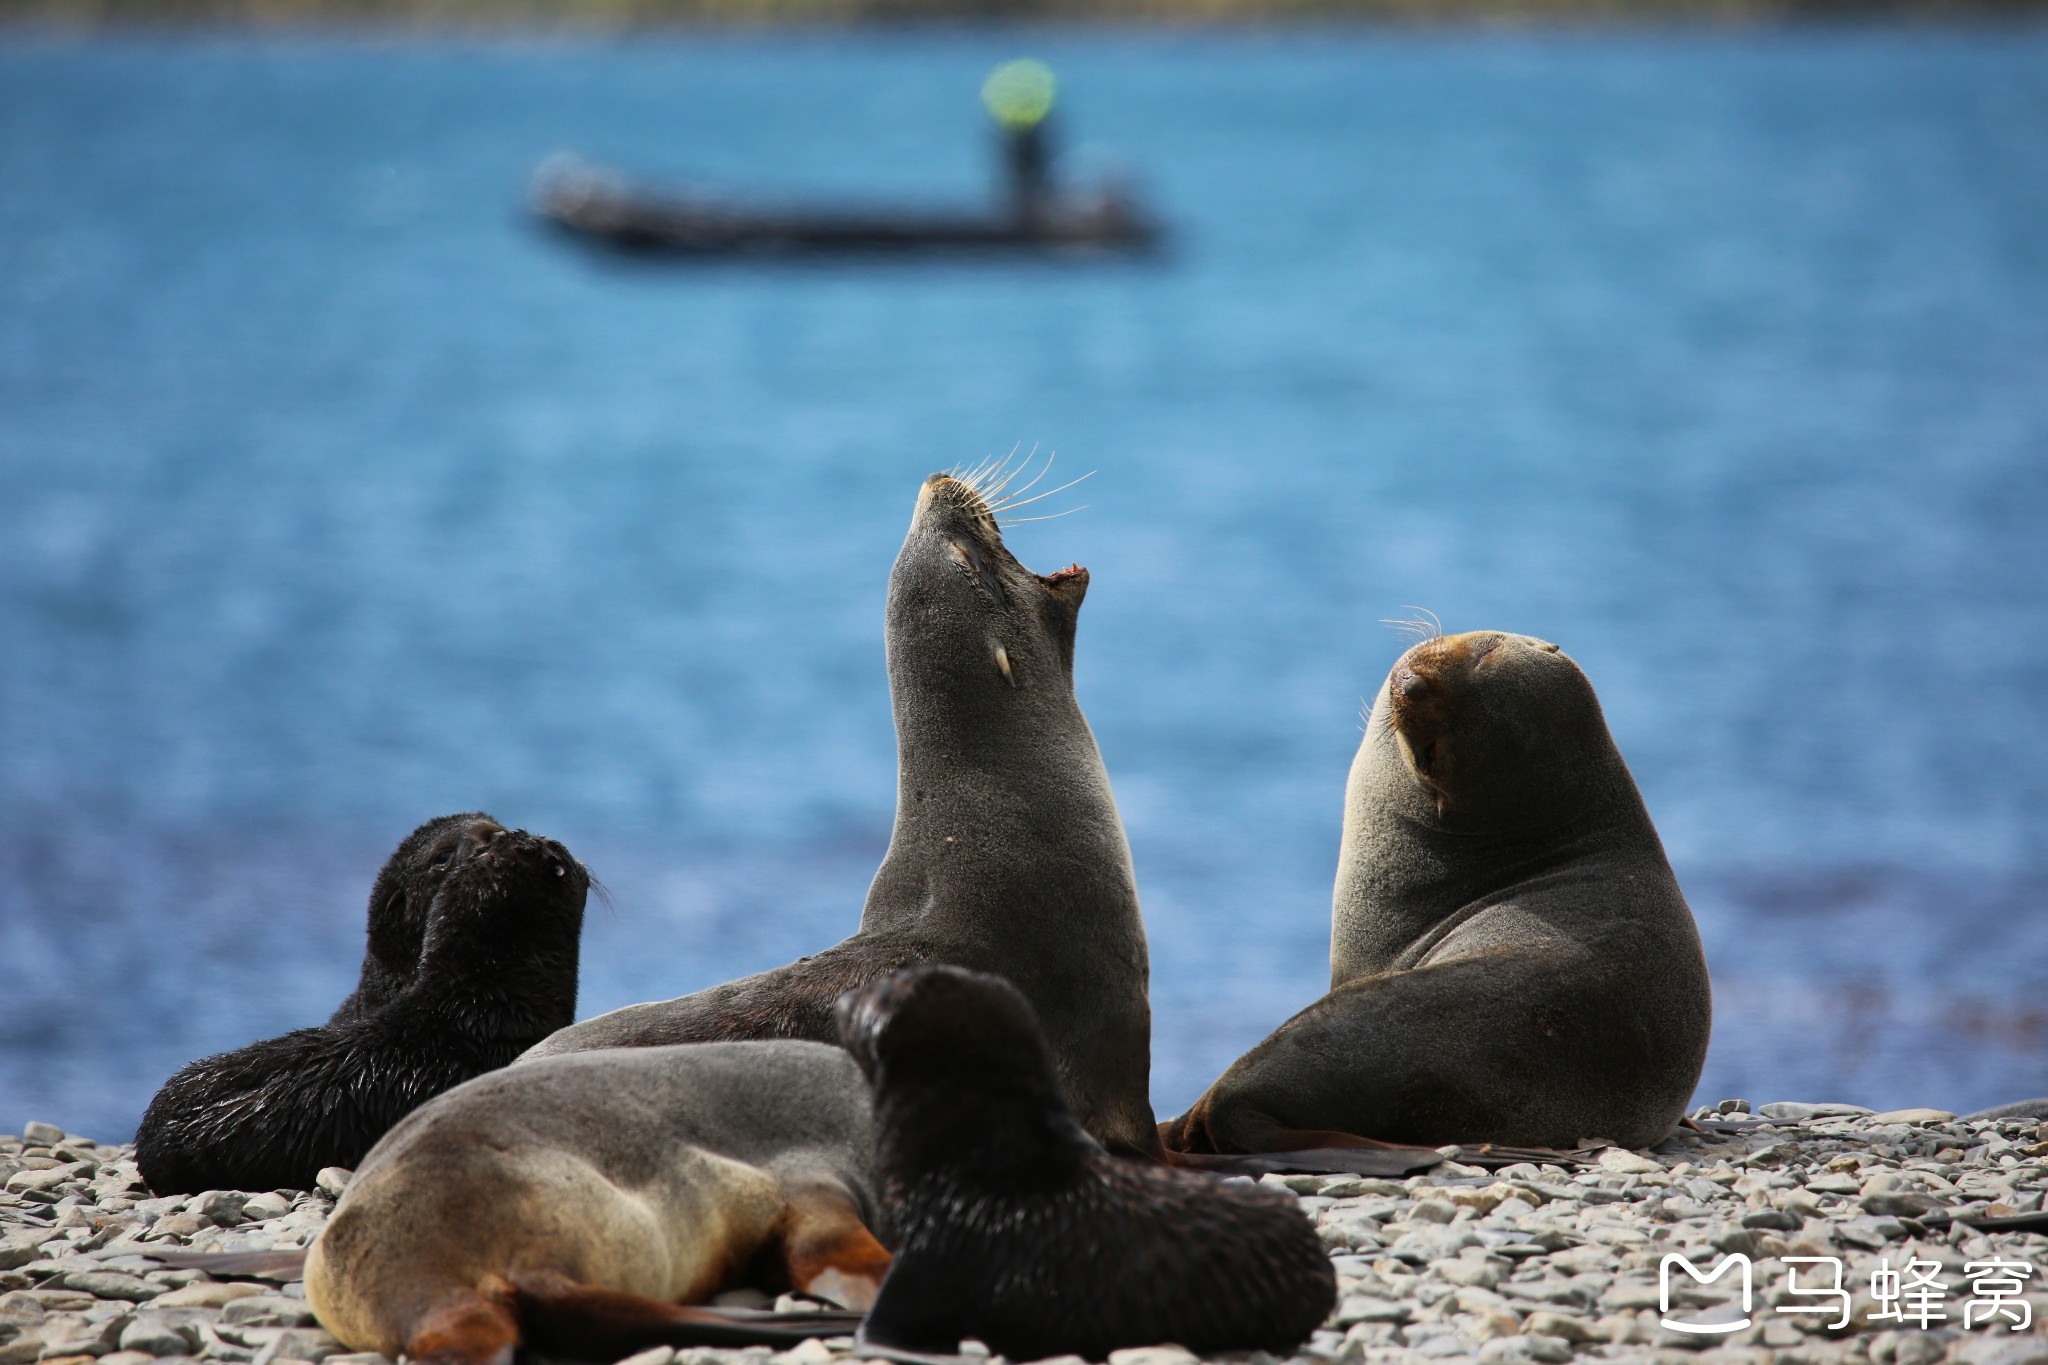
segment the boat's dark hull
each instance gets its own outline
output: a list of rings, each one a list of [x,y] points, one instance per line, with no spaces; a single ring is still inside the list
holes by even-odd
[[[571,182],[541,188],[535,195],[535,209],[549,224],[585,239],[623,251],[680,256],[792,256],[937,252],[1142,252],[1160,245],[1158,226],[1118,198],[1053,204],[1047,211],[1022,218],[961,213],[925,213],[870,211],[744,211],[635,192],[607,184]]]

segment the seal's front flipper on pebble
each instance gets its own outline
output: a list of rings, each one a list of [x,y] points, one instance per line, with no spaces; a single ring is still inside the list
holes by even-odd
[[[1429,1169],[1444,1162],[1446,1154],[1435,1149],[1387,1144],[1373,1144],[1355,1147],[1334,1145],[1239,1154],[1168,1152],[1168,1164],[1184,1169],[1223,1175],[1308,1174],[1348,1174],[1373,1177],[1402,1177]]]
[[[1227,1143],[1213,1143],[1205,1150],[1177,1150],[1176,1137],[1186,1118],[1159,1125],[1163,1144],[1169,1149],[1172,1164],[1207,1170],[1236,1170],[1230,1160],[1239,1153],[1246,1156],[1307,1158],[1311,1153],[1329,1152],[1333,1160],[1339,1153],[1356,1164],[1330,1168],[1372,1175],[1403,1174],[1440,1163],[1444,1154],[1435,1148],[1388,1142],[1338,1130],[1294,1128],[1253,1108],[1241,1106],[1231,1112],[1232,1128]]]
[[[771,1254],[781,1262],[781,1279],[796,1290],[861,1311],[871,1308],[892,1262],[891,1254],[878,1242],[863,1219],[860,1209],[841,1189],[823,1185],[789,1188],[786,1207],[773,1241]]]
[[[520,1277],[512,1286],[519,1319],[525,1328],[525,1344],[540,1351],[567,1354],[586,1359],[618,1359],[646,1346],[789,1346],[808,1339],[850,1334],[859,1327],[864,1314],[832,1311],[768,1313],[729,1312],[711,1308],[673,1304],[643,1296],[586,1286],[560,1275]]]
[[[683,1306],[635,1294],[592,1287],[555,1273],[532,1273],[513,1280],[489,1278],[475,1290],[457,1292],[431,1306],[407,1341],[405,1354],[420,1365],[507,1365],[522,1348],[584,1360],[617,1359],[652,1346],[732,1348],[761,1345],[786,1348],[813,1338],[844,1335],[857,1329],[862,1315],[830,1312],[737,1315],[707,1308]]]

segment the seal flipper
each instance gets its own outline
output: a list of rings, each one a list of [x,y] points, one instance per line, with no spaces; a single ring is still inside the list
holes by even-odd
[[[871,1309],[856,1336],[856,1352],[864,1356],[885,1358],[913,1365],[955,1360],[966,1329],[961,1307],[973,1301],[966,1285],[959,1283],[958,1267],[941,1258],[912,1254],[896,1258]]]
[[[865,1310],[873,1305],[891,1265],[891,1257],[864,1223],[853,1200],[842,1189],[814,1186],[790,1192],[780,1234],[781,1254],[790,1285],[798,1291],[837,1302],[850,1309]]]
[[[731,1315],[710,1309],[670,1303],[629,1292],[592,1287],[557,1273],[522,1274],[512,1286],[519,1321],[525,1330],[525,1343],[544,1352],[586,1359],[617,1359],[648,1346],[790,1346],[810,1338],[846,1335],[860,1320],[858,1315],[832,1312]]]
[[[1431,1168],[1446,1160],[1444,1153],[1428,1148],[1385,1150],[1370,1148],[1320,1147],[1307,1149],[1239,1154],[1170,1153],[1167,1164],[1183,1169],[1223,1175],[1310,1174],[1345,1174],[1373,1177],[1401,1177]]]
[[[1256,1175],[1278,1171],[1307,1171],[1382,1176],[1404,1175],[1439,1164],[1445,1156],[1435,1148],[1388,1142],[1344,1131],[1294,1128],[1264,1112],[1242,1104],[1213,1105],[1206,1094],[1184,1116],[1158,1125],[1169,1164],[1199,1170]]]
[[[481,1289],[460,1291],[446,1297],[424,1315],[406,1338],[406,1354],[417,1365],[511,1365],[520,1340],[519,1325],[510,1306],[512,1290],[505,1282],[491,1276]]]

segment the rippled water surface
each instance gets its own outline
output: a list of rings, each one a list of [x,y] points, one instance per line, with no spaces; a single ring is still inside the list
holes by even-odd
[[[0,41],[0,1130],[35,1117],[118,1138],[177,1063],[324,1017],[353,979],[367,887],[386,850],[423,817],[476,806],[565,840],[611,888],[585,934],[584,1013],[700,987],[828,944],[850,930],[889,831],[894,761],[880,633],[885,580],[921,475],[1022,444],[1096,477],[1050,504],[1088,510],[1012,533],[1027,563],[1091,567],[1077,678],[1126,816],[1153,940],[1158,1107],[1175,1113],[1229,1060],[1321,990],[1341,795],[1361,705],[1403,645],[1380,621],[1429,607],[1452,629],[1500,626],[1559,640],[1591,673],[1697,911],[1717,980],[1717,1029],[1702,1094],[1970,1107],[2048,1090],[2048,39],[2041,29],[1859,29],[1723,35],[919,35],[478,43],[321,38]],[[1163,261],[650,268],[597,259],[537,231],[520,208],[527,173],[558,149],[653,176],[771,194],[966,201],[986,188],[979,76],[1022,46],[1054,61],[1075,173],[1134,175],[1177,232]]]

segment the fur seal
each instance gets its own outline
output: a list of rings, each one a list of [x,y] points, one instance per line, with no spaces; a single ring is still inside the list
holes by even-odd
[[[1404,653],[1378,695],[1350,774],[1333,913],[1331,990],[1239,1060],[1164,1135],[1170,1149],[1233,1152],[1343,1145],[1357,1136],[1406,1143],[1490,1142],[1556,1148],[1597,1137],[1637,1148],[1661,1140],[1678,1121],[1701,1073],[1711,1024],[1710,988],[1698,931],[1587,676],[1557,646],[1525,636],[1486,632],[1428,639]]]
[[[409,836],[380,874],[371,904],[368,950],[360,985],[325,1026],[304,1029],[189,1064],[171,1077],[148,1106],[137,1134],[137,1162],[144,1180],[159,1195],[217,1189],[309,1188],[323,1166],[353,1167],[393,1123],[431,1096],[506,1062],[574,1017],[580,931],[589,875],[559,843],[505,828],[486,815],[475,813],[432,820]],[[415,964],[403,960],[416,935]]]
[[[865,1308],[890,1259],[868,1230],[874,1218],[870,1104],[859,1070],[842,1050],[813,1042],[744,1042],[589,1052],[542,1059],[476,1078],[434,1099],[405,1118],[369,1153],[306,1258],[307,1296],[322,1325],[352,1348],[434,1365],[506,1365],[519,1345],[589,1359],[611,1359],[651,1344],[749,1344],[846,1333],[856,1320],[845,1314],[768,1315],[751,1319],[683,1306],[744,1281],[802,1289]]]
[[[899,799],[890,847],[870,889],[857,934],[836,946],[787,966],[671,1001],[631,1006],[563,1030],[534,1050],[534,1057],[594,1048],[769,1037],[837,1041],[833,1004],[842,993],[909,964],[952,963],[1005,976],[1026,994],[1042,1021],[1068,1103],[1083,1127],[1115,1152],[1156,1154],[1157,1135],[1149,1100],[1148,954],[1129,850],[1096,743],[1073,694],[1072,671],[1077,616],[1090,579],[1078,566],[1040,577],[1020,564],[1004,545],[990,499],[974,481],[935,473],[924,482],[891,577],[887,611],[887,656],[899,751]]]
[[[1286,1355],[1309,1337],[1335,1306],[1335,1271],[1312,1225],[1291,1196],[1111,1155],[1075,1123],[1063,1102],[1053,1058],[1025,997],[1001,978],[938,965],[897,972],[848,995],[838,1006],[842,1038],[873,1086],[881,1203],[895,1259],[860,1333],[867,1352],[911,1357],[954,1353],[965,1335],[1018,1362],[1072,1353],[1099,1361],[1118,1348],[1174,1342],[1199,1353],[1260,1349]]]

